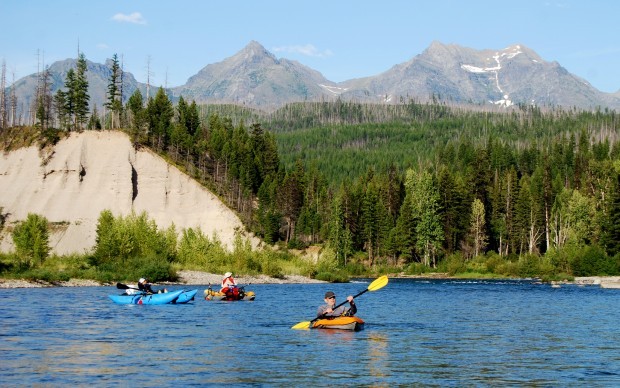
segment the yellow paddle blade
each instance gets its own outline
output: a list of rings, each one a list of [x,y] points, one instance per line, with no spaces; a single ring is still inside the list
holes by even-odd
[[[387,285],[389,280],[387,276],[385,275],[380,277],[375,280],[369,285],[367,289],[370,291],[375,291],[382,288]]]
[[[305,322],[301,322],[293,326],[292,329],[297,329],[295,330],[304,329],[309,329],[310,325],[311,322],[309,321],[303,321]]]

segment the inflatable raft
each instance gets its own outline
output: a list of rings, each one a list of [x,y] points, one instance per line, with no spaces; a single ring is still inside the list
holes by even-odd
[[[328,319],[320,319],[313,322],[311,328],[316,329],[334,329],[345,330],[358,331],[363,330],[364,326],[364,322],[361,318],[355,317],[339,317]]]
[[[215,291],[209,287],[209,288],[204,291],[205,300],[226,301],[251,301],[255,299],[255,293],[252,291],[245,291],[243,287],[239,287],[235,289],[236,292],[232,291],[225,293],[219,291]]]
[[[133,293],[129,294],[125,293],[120,295],[109,295],[109,298],[117,304],[157,305],[166,304],[183,304],[193,300],[198,290],[182,290],[153,294],[148,294],[141,292]]]

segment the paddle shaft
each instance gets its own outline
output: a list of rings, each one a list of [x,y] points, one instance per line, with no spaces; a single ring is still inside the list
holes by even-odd
[[[353,296],[354,299],[358,297],[368,291],[370,290],[368,288],[364,290]],[[334,310],[335,310],[340,307],[349,302],[346,300],[343,302],[342,302],[331,309]]]
[[[117,288],[120,289],[130,289],[142,291],[138,288],[132,287],[121,283],[117,283]]]
[[[139,291],[144,294],[149,294],[148,291],[133,287],[121,283],[117,283],[117,288],[120,289],[130,289],[134,290]],[[160,292],[155,292],[152,294],[156,294]],[[188,291],[184,289],[183,291]]]

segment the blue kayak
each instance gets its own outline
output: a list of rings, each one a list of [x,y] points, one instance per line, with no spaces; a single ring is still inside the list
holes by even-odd
[[[179,304],[182,304],[187,303],[193,300],[198,290],[194,289],[195,290],[183,290],[183,291],[176,300],[171,303]]]
[[[116,303],[119,304],[157,305],[173,303],[186,291],[183,290],[170,292],[153,294],[139,293],[115,295],[109,295],[109,298]],[[189,299],[184,298],[182,303],[187,303]]]

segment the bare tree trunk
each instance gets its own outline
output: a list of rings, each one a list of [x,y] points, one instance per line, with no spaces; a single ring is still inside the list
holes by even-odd
[[[0,129],[4,129],[7,128],[7,106],[6,89],[5,91],[6,85],[6,63],[3,59],[0,77]]]
[[[18,121],[17,116],[17,99],[15,91],[15,74],[13,71],[12,76],[12,80],[10,96],[11,112],[11,118],[10,122],[12,127],[14,127],[20,124],[21,124],[21,120]]]

